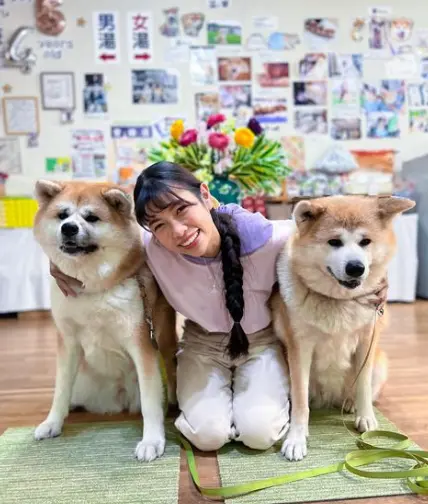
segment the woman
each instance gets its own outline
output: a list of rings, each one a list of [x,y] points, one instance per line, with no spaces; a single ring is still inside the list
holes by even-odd
[[[217,450],[230,440],[237,440],[254,449],[267,449],[285,435],[289,420],[289,381],[283,351],[272,330],[270,313],[267,303],[276,279],[276,259],[291,232],[291,221],[268,221],[259,214],[253,214],[234,204],[214,208],[208,188],[185,169],[173,163],[160,162],[144,170],[138,178],[134,192],[136,217],[142,227],[149,265],[164,295],[173,308],[187,318],[177,357],[177,395],[180,411],[175,426],[200,450]],[[54,269],[53,273],[64,293],[73,294],[73,280]]]

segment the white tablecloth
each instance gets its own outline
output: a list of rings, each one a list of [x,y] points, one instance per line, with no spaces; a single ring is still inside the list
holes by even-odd
[[[34,239],[32,229],[0,229],[0,313],[50,309],[50,278],[48,261],[40,247]],[[399,216],[395,221],[395,227],[398,249],[389,269],[389,301],[413,301],[415,298],[417,270],[417,214]]]

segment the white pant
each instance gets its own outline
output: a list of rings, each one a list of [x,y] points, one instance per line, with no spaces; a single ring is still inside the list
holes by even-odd
[[[187,321],[180,350],[177,355],[177,391],[178,401],[181,412],[175,423],[176,428],[199,449],[209,451],[218,449],[231,440],[241,441],[250,448],[264,450],[270,447],[285,435],[289,424],[289,379],[282,348],[276,339],[270,327],[249,336],[250,348],[248,356],[231,361],[225,352],[228,336],[223,333],[208,333],[195,323]]]

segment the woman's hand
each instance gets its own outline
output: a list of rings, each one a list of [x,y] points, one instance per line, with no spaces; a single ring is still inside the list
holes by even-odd
[[[83,284],[78,280],[65,274],[58,269],[57,266],[50,262],[50,273],[55,279],[57,284],[61,291],[66,297],[68,296],[77,297],[77,293],[76,290],[80,288],[81,289],[83,288]]]

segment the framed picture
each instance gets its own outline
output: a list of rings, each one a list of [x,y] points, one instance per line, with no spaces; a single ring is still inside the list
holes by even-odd
[[[3,97],[2,102],[3,116],[5,135],[23,135],[38,134],[40,129],[38,103],[38,97],[17,97]]]
[[[75,109],[75,92],[74,73],[70,72],[44,72],[40,74],[40,79],[42,102],[43,109],[48,110],[71,110]]]

